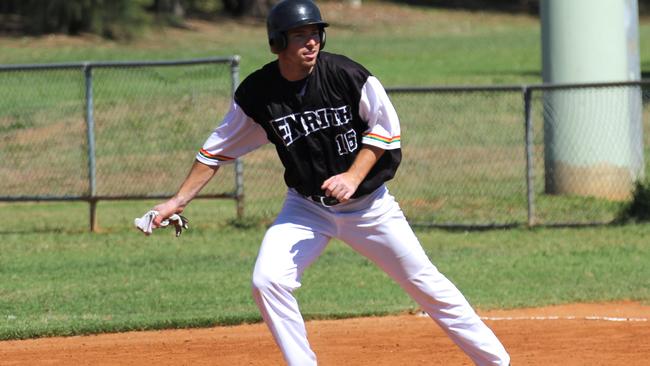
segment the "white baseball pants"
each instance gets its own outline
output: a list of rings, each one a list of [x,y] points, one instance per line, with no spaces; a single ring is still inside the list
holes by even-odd
[[[305,325],[292,291],[301,286],[301,276],[323,251],[332,237],[338,238],[375,263],[399,284],[421,307],[477,365],[508,365],[510,357],[493,332],[484,324],[458,289],[431,263],[409,225],[397,203],[385,187],[381,187],[372,194],[327,208],[290,190],[280,213],[273,225],[267,231],[259,251],[253,275],[253,295],[263,317],[289,366],[301,366],[317,365],[316,357],[308,342]]]

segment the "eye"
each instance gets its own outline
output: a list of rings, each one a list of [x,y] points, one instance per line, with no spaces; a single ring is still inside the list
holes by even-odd
[[[306,36],[302,33],[294,33],[289,37],[293,40],[298,41],[304,40]]]
[[[315,39],[318,43],[320,40],[320,31],[317,29],[309,30],[302,30],[294,32],[289,33],[288,37],[291,42],[302,43],[309,41],[307,40]]]

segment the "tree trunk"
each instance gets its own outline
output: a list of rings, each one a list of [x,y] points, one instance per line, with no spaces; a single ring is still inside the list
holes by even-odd
[[[156,13],[160,15],[171,15],[176,17],[180,19],[184,18],[185,12],[180,0],[154,0],[153,8]]]
[[[248,16],[261,18],[265,18],[268,12],[273,5],[279,1],[277,0],[223,0],[224,8],[229,14],[236,16]]]

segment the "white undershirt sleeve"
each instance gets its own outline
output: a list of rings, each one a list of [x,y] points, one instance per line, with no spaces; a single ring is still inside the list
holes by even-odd
[[[233,101],[229,111],[224,118],[222,122],[211,134],[205,142],[196,156],[196,160],[207,165],[214,166],[222,165],[234,162],[235,159],[269,142],[266,133],[262,127],[247,116],[238,104]]]
[[[362,138],[362,143],[379,147],[386,150],[401,148],[400,137],[400,125],[398,116],[384,88],[376,77],[370,76],[367,80],[362,89],[362,93],[359,108],[359,114],[362,119],[368,123],[368,128],[365,132]]]

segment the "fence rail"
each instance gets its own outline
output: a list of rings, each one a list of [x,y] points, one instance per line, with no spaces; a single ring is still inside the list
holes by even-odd
[[[621,206],[628,201],[632,183],[644,179],[648,162],[647,119],[650,81],[581,84],[405,87],[386,88],[401,118],[404,158],[396,179],[388,183],[412,224],[440,227],[497,227],[553,225],[592,225],[612,222]],[[173,195],[197,149],[228,108],[239,79],[238,56],[173,61],[92,62],[39,65],[0,65],[0,193],[0,201],[87,201],[90,205],[90,228],[95,230],[97,201],[160,199]],[[272,146],[265,146],[222,170],[198,198],[223,198],[236,200],[236,217],[267,221],[273,219],[284,198],[282,169]]]

